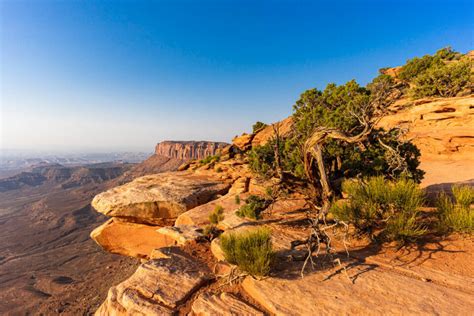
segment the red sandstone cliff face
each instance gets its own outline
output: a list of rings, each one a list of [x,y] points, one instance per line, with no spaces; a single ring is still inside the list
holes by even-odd
[[[217,154],[218,150],[223,148],[229,144],[220,142],[196,141],[164,141],[157,144],[155,148],[155,155],[184,160],[195,159],[201,159]]]

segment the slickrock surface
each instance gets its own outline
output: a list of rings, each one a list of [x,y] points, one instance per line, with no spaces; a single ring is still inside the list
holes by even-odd
[[[381,120],[380,125],[386,128],[398,126],[408,129],[407,138],[412,139],[421,151],[421,167],[426,173],[422,185],[427,186],[432,184],[456,182],[474,179],[474,96],[453,98],[417,100],[413,105],[404,100],[397,105],[397,112],[389,115]]]
[[[107,299],[101,306],[95,315],[167,315],[175,311],[176,307],[181,304],[196,290],[213,277],[209,270],[194,259],[190,259],[187,255],[179,251],[172,251],[168,258],[153,259],[141,265],[137,270],[129,279],[110,289]]]
[[[198,141],[164,141],[157,144],[155,148],[155,155],[162,156],[170,158],[175,158],[183,160],[196,159],[202,159],[211,156],[216,155],[222,149],[229,144],[222,142]]]
[[[95,229],[91,233],[91,238],[105,250],[109,252],[126,256],[141,258],[148,258],[153,250],[157,248],[169,246],[174,244],[174,240],[164,238],[156,231],[159,227],[142,224],[126,222],[115,219],[111,219]]]
[[[246,278],[243,283],[243,290],[271,313],[277,315],[341,315],[345,314],[376,315],[415,315],[425,314],[448,315],[470,315],[474,309],[473,295],[463,292],[397,274],[369,264],[356,264],[352,267],[347,267],[347,272],[350,277],[355,278],[354,284],[347,279],[344,272],[329,271],[307,274],[304,278],[300,278],[298,266],[293,272],[280,276],[259,281],[252,278]]]
[[[198,299],[193,303],[192,308],[192,315],[197,316],[209,316],[220,315],[224,316],[237,315],[244,315],[248,316],[253,315],[264,315],[264,314],[251,306],[235,297],[234,295],[225,292],[218,295],[212,295],[208,293],[204,293],[198,297]]]
[[[188,172],[181,173],[165,173],[141,177],[129,183],[112,189],[98,195],[92,200],[92,206],[98,211],[108,216],[116,216],[143,223],[161,223],[161,219],[175,218],[186,211],[201,204],[205,203],[213,199],[220,194],[225,194],[231,185],[208,176],[195,174]]]

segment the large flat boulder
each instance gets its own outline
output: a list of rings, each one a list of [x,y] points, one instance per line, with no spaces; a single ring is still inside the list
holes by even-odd
[[[95,229],[91,233],[91,238],[105,250],[109,252],[132,257],[143,258],[148,258],[154,249],[169,246],[174,244],[174,240],[169,238],[165,238],[156,231],[160,227],[143,224],[140,224],[120,221],[112,218],[105,223]]]
[[[176,312],[177,308],[188,299],[190,295],[202,286],[213,277],[207,267],[191,258],[182,252],[176,249],[170,248],[168,256],[157,259],[153,259],[141,265],[131,277],[118,285],[110,289],[106,300],[97,311],[95,315],[168,315]]]
[[[230,193],[226,195],[190,210],[180,215],[176,220],[175,225],[191,225],[204,226],[210,224],[209,216],[215,209],[217,205],[223,207],[223,212],[224,218],[220,224],[219,222],[219,228],[226,229],[237,226],[247,221],[238,217],[235,213],[241,205],[245,204],[244,200],[248,197],[248,193],[236,194],[232,194]],[[236,199],[237,194],[240,199],[240,204],[237,204]]]
[[[389,271],[374,265],[351,262],[352,266],[347,266],[347,272],[354,282],[349,281],[343,271],[320,271],[316,273],[307,272],[304,278],[300,277],[300,266],[290,268],[291,272],[274,277],[261,280],[246,278],[242,285],[245,292],[259,303],[270,313],[276,315],[434,315],[470,315],[474,309],[472,294],[406,276]]]
[[[211,200],[221,194],[225,194],[229,188],[230,184],[209,175],[196,174],[189,172],[174,172],[146,176],[138,178],[127,184],[111,189],[96,196],[92,202],[92,206],[98,211],[108,216],[125,218],[130,221],[145,223],[160,224],[163,219],[175,218],[186,211]]]
[[[204,293],[199,296],[195,301],[192,306],[192,311],[194,316],[210,316],[219,315],[223,316],[242,315],[253,316],[260,315],[264,315],[263,313],[246,303],[242,301],[232,294],[223,292],[218,295],[213,295],[209,293]]]

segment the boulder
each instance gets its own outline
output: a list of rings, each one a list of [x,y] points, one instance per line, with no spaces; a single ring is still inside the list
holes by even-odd
[[[173,248],[169,252],[168,257],[153,259],[141,265],[131,277],[118,285],[111,288],[105,301],[95,315],[168,315],[176,312],[177,307],[184,302],[193,293],[213,277],[206,266],[196,261],[178,249]]]
[[[288,137],[292,131],[293,123],[293,119],[291,116],[281,121],[267,126],[256,133],[251,142],[252,147],[265,145],[271,139],[275,137],[275,128],[278,128],[278,131],[281,137]]]
[[[176,226],[168,226],[157,229],[158,236],[159,235],[171,245],[177,245],[182,246],[188,243],[199,239],[203,237],[202,230],[200,227],[193,225],[180,225]]]
[[[233,145],[242,151],[245,151],[251,148],[251,147],[253,136],[252,134],[247,134],[245,133],[240,136],[237,136],[233,139],[232,140]]]
[[[175,226],[182,225],[189,225],[204,226],[210,224],[209,216],[214,210],[217,205],[223,206],[224,212],[224,218],[218,226],[223,229],[236,226],[246,221],[241,219],[235,215],[235,211],[243,204],[246,197],[248,197],[248,194],[239,194],[241,204],[236,203],[236,194],[230,194],[230,193],[217,199],[192,209],[182,214],[176,219]]]
[[[104,249],[109,252],[132,257],[143,258],[148,258],[153,250],[153,249],[167,246],[175,244],[173,239],[166,239],[158,233],[156,231],[158,227],[154,226],[120,221],[116,219],[110,219],[105,223],[93,230],[90,235],[92,239]]]
[[[239,315],[264,315],[263,313],[253,307],[242,301],[232,294],[223,292],[218,295],[213,295],[208,293],[204,293],[200,295],[192,305],[192,309],[193,315],[198,316],[207,316],[220,315],[224,316]]]
[[[128,220],[143,223],[159,224],[164,219],[175,218],[186,211],[207,202],[228,191],[230,184],[217,179],[209,175],[195,174],[191,172],[175,172],[171,173],[165,173],[140,177],[129,183],[109,190],[98,195],[92,200],[92,206],[98,211],[108,216],[124,217]]]

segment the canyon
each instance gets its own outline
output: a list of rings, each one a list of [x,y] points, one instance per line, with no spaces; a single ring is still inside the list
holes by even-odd
[[[90,232],[105,220],[105,216],[98,213],[90,206],[93,197],[99,193],[144,175],[176,170],[183,163],[196,157],[189,154],[188,146],[193,146],[191,142],[184,142],[183,152],[175,152],[176,156],[163,156],[163,145],[158,144],[156,148],[157,152],[141,163],[105,162],[90,164],[63,165],[56,163],[41,163],[26,168],[18,174],[0,179],[0,314],[23,314],[27,311],[47,315],[63,313],[76,315],[93,313],[104,299],[108,288],[131,274],[139,263],[136,259],[128,258],[106,253],[89,238]],[[200,158],[217,154],[218,147],[211,141],[207,150],[198,152]],[[199,142],[199,146],[206,147],[204,142]]]
[[[474,271],[470,263],[474,258],[474,240],[471,235],[429,236],[418,243],[401,248],[395,243],[378,245],[364,239],[352,238],[345,244],[335,242],[334,246],[338,265],[324,255],[313,259],[316,263],[302,275],[303,262],[290,259],[304,256],[304,250],[291,248],[291,241],[308,236],[308,229],[302,226],[309,208],[304,198],[298,195],[288,195],[275,200],[258,221],[239,217],[235,213],[240,207],[237,201],[244,200],[250,195],[264,196],[273,183],[255,176],[250,170],[245,152],[270,140],[277,129],[284,135],[291,131],[292,120],[289,118],[268,126],[253,134],[244,134],[233,139],[233,144],[222,149],[220,159],[208,162],[194,161],[182,165],[178,171],[137,178],[133,181],[98,194],[92,201],[93,208],[110,219],[90,233],[92,238],[105,250],[129,258],[139,258],[142,263],[133,274],[112,286],[95,315],[225,315],[246,314],[250,315],[381,314],[469,314],[474,308]],[[422,185],[428,193],[448,190],[453,183],[474,184],[474,129],[474,96],[412,101],[404,98],[391,107],[391,113],[380,122],[381,127],[404,126],[407,130],[406,136],[419,146],[421,153],[421,167],[426,173]],[[203,230],[210,222],[209,215],[218,205],[223,209],[222,218],[216,226],[225,233],[244,231],[257,227],[270,227],[278,263],[270,277],[261,279],[243,275],[230,282],[233,268],[226,262],[219,240],[206,241]]]

